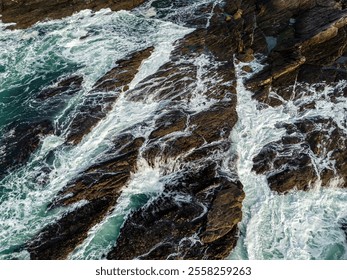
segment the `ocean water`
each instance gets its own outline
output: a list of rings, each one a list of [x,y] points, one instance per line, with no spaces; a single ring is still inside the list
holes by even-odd
[[[115,12],[105,9],[96,13],[86,10],[67,18],[37,24],[26,30],[7,30],[4,24],[0,24],[0,137],[8,137],[7,126],[13,122],[36,121],[48,119],[54,123],[55,134],[42,137],[40,146],[27,163],[4,177],[0,182],[0,259],[28,259],[29,255],[23,245],[46,225],[86,202],[82,201],[66,209],[58,208],[53,211],[47,211],[47,206],[65,185],[94,163],[105,157],[112,145],[112,136],[127,129],[135,136],[147,137],[153,129],[156,116],[167,104],[148,95],[137,102],[128,97],[127,92],[122,93],[107,116],[76,146],[65,145],[65,138],[71,120],[95,82],[114,66],[116,61],[131,53],[152,46],[156,47],[151,56],[142,63],[137,74],[129,86],[132,95],[140,94],[141,81],[153,74],[165,63],[169,61],[175,42],[195,29],[186,19],[197,10],[207,4],[217,5],[223,1],[201,0],[185,0],[173,8],[172,1],[149,1],[144,5],[129,12],[123,11]],[[273,194],[267,185],[265,177],[252,172],[252,159],[267,143],[278,140],[285,132],[275,128],[277,122],[294,121],[302,117],[297,109],[298,105],[290,101],[277,108],[258,109],[256,101],[251,99],[252,93],[245,89],[243,80],[248,75],[242,72],[242,64],[235,64],[238,75],[238,108],[239,120],[230,137],[233,146],[225,156],[225,172],[235,172],[227,168],[228,157],[238,156],[237,174],[244,186],[246,197],[243,207],[243,219],[240,225],[240,237],[237,246],[230,254],[230,259],[347,259],[346,237],[340,227],[340,221],[347,217],[347,191],[337,187],[341,184],[338,178],[328,186],[323,186],[318,182],[307,192],[292,192],[286,195]],[[138,169],[121,195],[113,212],[100,223],[91,229],[86,240],[69,255],[69,259],[103,259],[115,242],[124,220],[131,210],[145,205],[161,192],[165,184],[174,178],[177,167],[174,161],[158,162],[151,166],[140,156],[137,163]],[[190,101],[178,108],[201,112],[216,102],[203,96],[210,83],[218,82],[218,78],[206,74],[215,62],[205,55],[191,62],[196,66],[196,77]],[[73,73],[84,77],[82,88],[75,96],[58,96],[42,102],[35,98],[41,90],[53,84],[60,78]],[[319,100],[319,108],[310,112],[313,116],[330,116],[333,109],[333,118],[346,134],[346,116],[342,113],[346,108],[347,100],[341,99],[337,105],[323,98],[321,92],[307,97]],[[251,64],[255,72],[263,66],[255,60]],[[208,26],[211,13],[196,16],[205,18]],[[314,159],[317,165],[329,163],[324,159]],[[326,92],[333,89],[327,87]]]
[[[276,124],[284,122],[292,123],[308,117],[319,117],[332,118],[345,134],[347,133],[346,118],[347,102],[346,98],[341,97],[337,103],[333,103],[327,96],[336,89],[342,89],[347,86],[345,81],[338,83],[335,87],[324,85],[324,90],[316,91],[314,86],[307,86],[306,91],[312,94],[304,95],[297,100],[284,101],[283,105],[275,108],[271,107],[260,109],[259,103],[251,97],[253,93],[245,89],[244,80],[251,75],[242,71],[243,63],[235,64],[238,75],[238,102],[237,111],[240,119],[234,128],[231,137],[231,141],[237,144],[232,147],[232,153],[236,152],[239,158],[238,163],[238,174],[243,185],[246,197],[243,203],[243,219],[240,225],[240,237],[237,245],[228,258],[233,259],[318,259],[322,260],[331,259],[347,259],[347,249],[346,236],[341,228],[341,222],[345,220],[347,213],[346,205],[347,197],[347,189],[340,188],[344,183],[338,176],[327,185],[323,185],[320,181],[314,182],[309,191],[298,191],[294,190],[285,195],[280,195],[270,190],[264,175],[258,175],[252,172],[253,159],[266,144],[281,139],[286,130],[277,128]],[[328,156],[324,158],[318,158],[311,154],[311,159],[318,171],[324,167],[333,168],[335,162],[330,162]],[[316,101],[316,108],[304,113],[300,111],[299,104]],[[264,66],[258,61],[254,61],[249,64],[256,73]]]

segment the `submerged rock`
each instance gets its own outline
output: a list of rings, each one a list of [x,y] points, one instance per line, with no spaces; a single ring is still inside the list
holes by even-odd
[[[45,100],[56,96],[65,95],[72,95],[76,93],[81,90],[82,87],[83,77],[79,76],[76,76],[72,75],[74,76],[69,76],[62,79],[54,86],[49,87],[41,91],[36,97],[37,99],[41,100]]]
[[[39,146],[41,142],[41,137],[45,136],[53,132],[53,126],[50,120],[43,120],[42,121],[22,122],[14,122],[8,125],[2,136],[0,140],[0,178],[14,169],[26,163],[29,159],[32,154]]]

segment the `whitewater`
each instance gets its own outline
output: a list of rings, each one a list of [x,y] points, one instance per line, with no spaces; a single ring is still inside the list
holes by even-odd
[[[154,127],[158,112],[168,104],[149,95],[136,102],[130,97],[141,94],[141,81],[153,74],[169,60],[176,41],[195,30],[184,25],[181,19],[192,13],[198,6],[212,2],[217,5],[220,1],[193,1],[190,6],[174,11],[169,8],[158,9],[151,7],[152,1],[130,12],[123,11],[113,12],[107,9],[96,12],[85,10],[64,19],[39,23],[25,30],[8,30],[5,24],[0,24],[0,137],[9,137],[5,127],[14,121],[48,118],[54,123],[54,134],[42,137],[39,149],[32,154],[28,163],[6,175],[0,182],[0,259],[30,259],[23,245],[44,227],[87,202],[82,201],[68,207],[47,211],[47,206],[64,187],[86,169],[107,156],[112,146],[112,135],[130,129],[134,137],[148,137]],[[298,109],[300,104],[291,100],[278,107],[261,108],[258,101],[252,99],[253,93],[245,88],[245,80],[253,74],[242,71],[243,66],[250,66],[254,73],[263,68],[262,59],[259,57],[250,63],[242,63],[234,60],[237,79],[237,105],[238,121],[230,135],[231,148],[225,155],[224,171],[229,174],[229,159],[237,156],[237,175],[243,186],[246,196],[243,202],[243,217],[239,227],[240,231],[237,245],[230,254],[229,259],[347,259],[347,241],[340,224],[347,218],[347,191],[338,187],[343,183],[337,178],[326,187],[316,181],[308,191],[292,191],[284,195],[272,192],[267,184],[265,175],[258,175],[252,170],[254,158],[266,144],[280,139],[285,133],[284,129],[277,128],[276,124],[283,122],[294,122],[304,117]],[[174,161],[160,162],[150,165],[140,154],[137,164],[137,172],[133,174],[111,214],[89,231],[88,237],[69,255],[68,259],[103,259],[116,241],[121,227],[131,211],[148,203],[162,192],[165,184],[173,180],[177,167]],[[65,140],[72,119],[97,80],[114,66],[115,61],[153,45],[155,50],[142,64],[127,90],[121,93],[110,112],[76,146],[66,145]],[[194,63],[197,69],[196,83],[190,103],[178,105],[187,110],[201,112],[213,105],[214,100],[208,100],[202,95],[212,81],[205,74],[215,62],[201,55]],[[43,90],[63,74],[68,75],[73,73],[84,77],[82,88],[73,98],[59,97],[52,100],[39,101],[34,97],[38,89]],[[344,97],[336,104],[321,97],[335,88],[327,86],[324,91],[303,98],[312,98],[319,101],[316,109],[310,111],[311,116],[331,117],[347,135],[346,116],[342,112],[347,110],[347,101]],[[311,156],[318,171],[321,165],[333,167],[334,163]],[[4,151],[0,146],[0,159]],[[336,86],[342,88],[346,85],[341,83]]]

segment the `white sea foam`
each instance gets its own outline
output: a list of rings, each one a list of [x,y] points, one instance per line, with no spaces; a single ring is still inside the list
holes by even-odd
[[[247,74],[241,71],[243,63],[236,65],[238,77],[238,108],[239,120],[231,136],[232,146],[230,154],[226,156],[223,168],[227,173],[228,165],[236,152],[239,158],[237,165],[239,177],[243,184],[246,195],[243,205],[243,219],[240,224],[241,234],[239,241],[230,258],[273,259],[346,258],[347,247],[344,235],[340,228],[339,221],[347,216],[345,205],[347,198],[346,191],[338,188],[342,182],[337,177],[327,186],[321,187],[318,181],[309,192],[291,192],[287,195],[279,195],[271,192],[264,176],[252,173],[253,158],[267,144],[281,138],[286,131],[274,127],[280,122],[292,122],[303,118],[319,116],[332,117],[340,129],[346,132],[346,97],[338,97],[335,103],[330,102],[331,93],[338,88],[345,86],[342,82],[335,87],[325,86],[324,90],[318,92],[315,87],[306,87],[306,93],[297,100],[284,101],[284,105],[274,108],[257,109],[258,102],[251,99],[252,93],[244,88],[243,79]],[[130,91],[135,92],[143,79],[155,73],[164,63],[168,62],[175,41],[193,30],[160,19],[185,24],[187,15],[191,15],[195,8],[217,1],[203,0],[195,1],[190,7],[155,9],[156,13],[149,6],[155,1],[150,1],[132,13],[124,11],[113,13],[106,9],[99,12],[83,11],[65,19],[41,23],[28,30],[4,31],[4,24],[0,25],[0,41],[1,57],[0,64],[5,70],[0,72],[0,88],[16,87],[33,80],[33,76],[45,76],[47,71],[63,71],[71,64],[75,66],[74,72],[84,77],[83,89],[55,118],[55,125],[64,129],[64,121],[75,114],[74,109],[83,99],[97,79],[114,66],[116,61],[130,53],[151,46],[155,47],[151,56],[142,63],[138,73],[130,85]],[[72,209],[87,203],[83,201],[68,208],[47,212],[46,207],[58,191],[92,164],[102,159],[112,144],[112,137],[127,129],[136,137],[147,137],[153,129],[157,112],[165,108],[167,102],[149,98],[139,102],[130,100],[126,92],[121,95],[108,115],[75,147],[64,146],[64,138],[52,135],[42,139],[41,148],[32,156],[29,164],[12,173],[0,182],[0,241],[0,258],[30,258],[27,251],[16,252],[13,247],[20,246],[46,225]],[[175,161],[163,162],[159,159],[150,167],[140,155],[138,161],[138,171],[132,175],[127,187],[123,191],[113,212],[90,231],[87,239],[70,255],[70,259],[101,259],[113,245],[126,216],[131,211],[162,192],[163,187],[181,166]],[[205,93],[215,84],[220,82],[219,76],[211,75],[215,62],[209,57],[203,55],[191,62],[197,69],[194,84],[188,89],[191,94],[189,101],[174,106],[179,108],[197,113],[207,109],[215,103],[214,99],[206,97]],[[316,166],[333,168],[334,164],[328,153],[321,158],[312,158]],[[311,99],[316,101],[317,107],[302,114],[298,108],[302,103],[308,103]],[[189,202],[190,196],[176,194],[175,203]],[[257,71],[263,66],[254,62],[250,65]],[[188,238],[192,243],[201,241],[194,235]],[[206,17],[208,26],[212,13],[207,12]],[[48,159],[50,154],[54,154],[52,162]],[[183,134],[173,133],[170,138]],[[151,18],[140,17],[147,13]],[[201,204],[203,214],[207,209]]]
[[[168,60],[174,42],[192,30],[157,20],[142,19],[124,11],[113,13],[107,10],[103,10],[92,15],[92,11],[83,11],[65,19],[41,23],[26,31],[2,31],[0,35],[2,40],[8,43],[5,38],[10,34],[13,42],[4,55],[8,67],[13,63],[17,68],[1,80],[3,87],[15,86],[21,77],[32,74],[28,71],[44,65],[46,57],[54,55],[73,63],[82,64],[77,72],[84,76],[84,89],[81,93],[81,98],[88,91],[92,84],[112,66],[118,58],[122,58],[130,52],[154,45],[155,51],[149,60],[153,66],[149,67],[143,63],[138,74],[132,84],[132,88],[144,78],[153,73]],[[58,209],[50,212],[46,212],[46,206],[61,189],[81,172],[100,159],[112,144],[112,138],[121,132],[147,120],[151,121],[158,104],[154,102],[145,104],[126,100],[124,93],[119,97],[113,109],[104,120],[100,121],[90,134],[85,137],[79,145],[72,147],[62,145],[65,139],[55,136],[49,136],[43,139],[40,148],[31,158],[28,164],[3,179],[1,183],[1,211],[0,236],[1,240],[0,249],[1,258],[10,258],[15,256],[7,249],[14,245],[21,245],[46,225],[59,217],[65,212],[82,205],[74,205],[67,209]],[[144,136],[150,128],[144,129],[134,127],[133,133],[135,137]],[[51,152],[53,156],[53,163],[43,161]],[[78,96],[68,105],[73,106],[80,100]],[[16,60],[11,62],[12,54],[21,51],[20,55],[15,56]],[[86,35],[91,32],[90,36],[83,39],[79,38]],[[42,171],[45,166],[50,172]],[[56,123],[63,116],[57,116]],[[143,193],[148,193],[144,187]],[[128,189],[135,191],[134,187]],[[133,195],[128,193],[129,198]],[[126,190],[124,196],[128,194]]]
[[[341,109],[345,108],[347,103],[345,99],[338,104],[334,104],[329,99],[321,97],[326,93],[333,90],[328,85],[322,93],[318,94],[315,90],[308,88],[307,91],[313,90],[313,95],[305,96],[297,101],[284,101],[284,105],[275,108],[257,109],[258,102],[250,97],[254,94],[245,88],[243,79],[249,75],[241,71],[243,63],[236,65],[238,80],[238,104],[237,109],[239,120],[233,131],[231,141],[237,145],[232,149],[239,157],[237,166],[240,179],[244,187],[246,197],[243,203],[243,218],[240,224],[240,236],[237,246],[230,255],[230,259],[345,259],[347,255],[346,237],[341,229],[340,221],[347,216],[345,204],[347,197],[347,190],[339,188],[342,182],[337,178],[331,181],[328,186],[322,186],[318,180],[309,191],[293,191],[285,195],[281,195],[271,192],[264,175],[257,175],[252,171],[253,159],[267,143],[279,140],[284,133],[283,129],[276,128],[276,123],[287,122],[292,123],[304,118],[321,116],[327,118],[331,118],[343,129],[346,116],[339,113],[338,109],[332,110],[334,106]],[[320,105],[303,116],[295,103],[306,102],[305,98],[313,98]],[[251,65],[255,71],[259,71],[262,66],[255,61]],[[320,159],[323,165],[329,161],[329,157]],[[342,86],[337,84],[337,88]]]

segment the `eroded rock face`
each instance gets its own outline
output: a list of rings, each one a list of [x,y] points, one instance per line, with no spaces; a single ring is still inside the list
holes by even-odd
[[[58,82],[56,86],[52,86],[45,89],[40,92],[36,97],[38,99],[42,101],[56,96],[65,95],[73,95],[79,91],[80,91],[82,87],[83,77],[79,76],[69,76],[63,78]]]
[[[215,163],[208,163],[205,168],[191,172],[183,173],[182,178],[170,185],[165,186],[165,191],[154,202],[138,210],[131,215],[121,230],[121,234],[114,249],[108,254],[107,259],[224,259],[235,245],[238,230],[237,225],[242,216],[241,206],[244,195],[241,185],[237,185],[227,178],[220,176],[216,177]]]
[[[89,133],[92,129],[101,119],[105,117],[112,108],[112,106],[119,96],[122,91],[126,91],[129,83],[133,80],[143,60],[149,57],[154,48],[150,47],[140,51],[129,55],[127,58],[120,60],[116,62],[117,66],[110,70],[96,82],[92,90],[88,93],[78,111],[72,120],[69,126],[69,132],[67,136],[67,141],[76,144],[80,142],[84,136]]]
[[[212,14],[209,25],[199,21],[200,28],[178,41],[168,63],[164,65],[154,74],[148,77],[135,88],[126,92],[126,98],[134,102],[155,102],[159,103],[153,122],[153,129],[142,138],[134,138],[131,129],[123,131],[121,135],[114,135],[115,151],[110,151],[108,157],[84,171],[76,180],[68,184],[51,204],[50,208],[63,207],[84,201],[84,205],[70,212],[51,225],[43,229],[27,246],[32,258],[39,259],[53,258],[63,259],[79,244],[86,238],[88,230],[96,224],[116,206],[118,197],[126,186],[132,172],[136,172],[136,165],[139,157],[143,157],[153,168],[171,161],[176,161],[174,170],[162,170],[166,174],[174,174],[177,179],[165,185],[164,192],[151,202],[129,216],[114,249],[107,256],[111,259],[129,259],[133,258],[162,259],[170,258],[181,259],[224,259],[237,243],[238,223],[242,217],[241,207],[244,194],[237,176],[232,176],[221,171],[226,155],[230,153],[230,132],[237,121],[236,104],[235,76],[233,64],[233,53],[240,47],[236,44],[220,46],[236,33],[241,36],[240,30],[234,28],[234,24],[227,21],[222,7],[205,6]],[[121,90],[127,90],[127,86],[135,74],[141,62],[150,55],[152,48],[133,55],[120,63],[98,81],[90,94],[101,91],[113,95]],[[77,138],[70,137],[70,142],[78,143],[86,132],[83,127],[87,122],[89,131],[93,126],[88,124],[94,117],[94,112],[104,112],[96,107],[74,126],[77,130]],[[151,124],[153,120],[145,120],[139,127]],[[254,46],[265,47],[265,38],[262,44],[254,41]],[[250,33],[245,35],[244,41],[251,42]],[[235,159],[231,159],[229,168],[234,168]],[[102,100],[107,105],[116,101]],[[237,25],[241,27],[242,23],[238,21]]]
[[[0,141],[0,156],[0,178],[10,171],[14,168],[26,163],[30,157],[33,152],[37,149],[40,144],[42,137],[48,134],[53,133],[53,126],[50,120],[43,120],[42,121],[28,122],[14,122],[7,126],[6,130],[3,134]]]
[[[337,59],[341,57],[345,51],[346,47],[346,36],[347,12],[339,1],[327,1],[326,5],[316,4],[315,1],[308,1],[307,5],[299,6],[296,13],[291,13],[289,18],[281,19],[284,25],[279,25],[275,32],[276,45],[266,59],[265,63],[270,64],[264,70],[252,77],[248,84],[255,91],[263,92],[257,96],[261,101],[270,102],[267,98],[265,92],[268,92],[268,85],[276,89],[286,88],[294,83],[297,76],[303,68],[312,65],[318,66],[315,72],[310,73],[308,79],[319,73],[324,67],[336,64]],[[263,30],[268,37],[275,35],[267,32],[265,27]],[[268,17],[273,17],[277,15],[272,13],[267,13]],[[288,6],[293,1],[287,1]],[[336,74],[341,70],[335,69]],[[262,85],[266,90],[261,91]],[[260,15],[259,20],[263,17]]]
[[[15,1],[9,0],[2,0],[0,3],[0,13],[2,16],[1,20],[5,23],[16,23],[15,28],[26,28],[39,21],[50,19],[57,19],[72,15],[75,12],[85,9],[91,9],[95,11],[105,8],[109,8],[113,10],[129,10],[143,3],[145,0],[133,0],[129,1],[119,0],[98,0],[94,1],[78,0],[71,1],[67,0],[54,0],[50,1],[36,0],[19,0]]]
[[[279,193],[285,193],[293,189],[306,190],[318,179],[324,184],[335,178],[341,178],[347,182],[346,171],[346,136],[341,126],[332,119],[306,115],[308,111],[316,108],[319,98],[301,98],[311,94],[307,87],[314,85],[318,91],[320,81],[336,86],[346,76],[346,18],[344,1],[286,1],[238,0],[226,1],[224,5],[206,5],[196,13],[211,13],[211,18],[197,15],[196,30],[177,42],[169,62],[165,64],[154,74],[148,77],[134,89],[127,91],[127,99],[136,102],[155,102],[159,104],[153,120],[145,120],[139,127],[146,127],[153,123],[153,129],[141,137],[134,137],[130,129],[114,136],[115,153],[84,171],[77,179],[64,188],[50,206],[61,207],[84,201],[84,205],[72,211],[40,232],[27,246],[32,258],[64,258],[85,239],[90,228],[101,221],[115,206],[119,196],[129,180],[131,172],[136,172],[137,158],[142,157],[153,167],[163,166],[169,162],[174,162],[175,166],[164,171],[176,179],[164,185],[164,191],[146,205],[130,214],[124,224],[114,247],[108,255],[107,259],[224,259],[237,243],[238,225],[242,217],[242,202],[245,195],[236,175],[235,164],[236,159],[231,153],[230,133],[238,119],[236,111],[236,89],[234,59],[244,62],[252,61],[258,53],[266,56],[264,62],[269,65],[247,82],[249,86],[255,93],[254,97],[265,106],[280,106],[289,101],[294,102],[303,116],[294,123],[280,123],[277,128],[284,131],[281,140],[267,144],[254,159],[253,170],[259,174],[265,174],[271,189]],[[69,142],[78,143],[106,113],[135,75],[140,63],[150,55],[151,48],[135,54],[123,61],[98,81],[71,127]],[[346,95],[345,86],[335,91],[328,91],[320,96],[338,104]],[[103,100],[93,107],[93,95],[96,91],[106,92]],[[270,47],[267,41],[272,35],[277,43]],[[185,24],[194,27],[194,20],[186,18]],[[225,165],[231,170],[225,175]]]
[[[177,171],[174,177],[178,179],[164,187],[164,193],[160,195],[152,202],[130,215],[124,225],[114,248],[108,255],[108,259],[224,259],[235,245],[237,240],[238,224],[242,216],[241,206],[244,195],[240,182],[235,178],[224,176],[220,170],[230,146],[229,137],[232,129],[237,121],[235,87],[233,80],[235,74],[232,61],[233,55],[239,47],[237,43],[226,46],[222,49],[218,42],[222,42],[239,32],[234,25],[226,20],[224,12],[220,7],[216,7],[209,28],[199,29],[182,39],[172,53],[171,62],[165,65],[155,74],[142,84],[141,95],[134,94],[132,100],[145,100],[149,98],[168,101],[165,111],[156,121],[158,128],[152,132],[142,155],[151,165],[172,160],[185,167]],[[194,99],[196,78],[203,65],[204,69],[205,81],[212,80],[206,86],[207,90],[200,92],[206,100],[214,100],[212,104],[196,114],[193,109],[177,110],[177,104]],[[152,78],[156,83],[151,83]]]
[[[347,39],[346,35],[347,15],[345,1],[317,1],[313,0],[301,1],[259,1],[253,2],[255,8],[251,13],[256,16],[257,27],[266,37],[269,46],[264,59],[265,68],[248,80],[247,85],[254,93],[254,98],[264,104],[272,106],[280,106],[289,101],[299,108],[300,112],[304,115],[313,110],[317,110],[319,102],[325,101],[341,104],[345,91],[344,87],[337,85],[347,78],[344,61]],[[317,117],[306,117],[293,124],[279,124],[278,128],[285,127],[286,132],[280,141],[268,143],[254,159],[254,165],[253,170],[261,174],[266,174],[270,188],[281,193],[294,189],[304,190],[319,179],[325,185],[335,178],[346,178],[345,167],[340,158],[346,158],[344,151],[346,135],[340,124],[326,118],[320,118],[317,113]],[[245,19],[245,10],[242,6],[242,2],[237,1],[229,6],[242,11],[241,19]],[[245,54],[238,58],[246,62],[251,59]],[[335,87],[335,91],[327,90],[327,86]],[[325,168],[323,162],[331,162]],[[269,41],[274,41],[274,45],[270,46]],[[317,92],[317,96],[313,98],[313,92]]]
[[[83,203],[83,205],[65,214],[62,218],[41,230],[37,237],[30,241],[26,247],[30,254],[31,259],[65,259],[87,236],[88,232],[93,226],[102,221],[107,214],[113,209],[122,190],[126,184],[130,177],[131,172],[135,172],[138,150],[143,143],[143,139],[138,138],[128,142],[129,138],[124,136],[119,138],[123,145],[119,142],[114,148],[116,149],[121,147],[118,153],[119,155],[91,167],[59,193],[54,201],[50,204],[50,209],[60,206],[67,206],[76,203]]]

